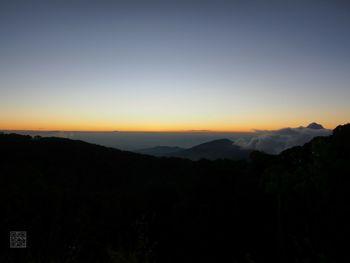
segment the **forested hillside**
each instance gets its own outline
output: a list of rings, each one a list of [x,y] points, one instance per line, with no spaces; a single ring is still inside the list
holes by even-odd
[[[0,262],[121,262],[125,263],[210,262],[270,262],[350,262],[348,247],[350,232],[350,124],[336,127],[330,137],[318,137],[303,146],[289,149],[276,156],[255,152],[251,152],[251,161],[209,160],[192,161],[178,158],[158,158],[61,138],[46,138],[9,134],[0,134],[0,216],[1,245]],[[9,249],[9,230],[27,231],[29,245],[24,249]]]

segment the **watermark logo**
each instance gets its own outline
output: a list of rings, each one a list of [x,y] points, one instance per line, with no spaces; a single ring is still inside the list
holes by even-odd
[[[27,235],[26,231],[10,231],[10,248],[26,248],[27,244]]]

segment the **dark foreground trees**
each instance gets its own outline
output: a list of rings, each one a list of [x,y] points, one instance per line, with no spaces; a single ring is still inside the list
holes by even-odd
[[[303,146],[290,149],[277,156],[273,156],[258,152],[252,153],[250,162],[237,162],[225,160],[195,162],[173,158],[157,158],[125,152],[77,141],[55,138],[33,138],[29,136],[0,134],[0,198],[1,262],[195,262],[350,262],[348,248],[350,233],[350,178],[350,125],[336,127],[332,136],[315,139]],[[27,230],[27,249],[9,249],[9,231]]]

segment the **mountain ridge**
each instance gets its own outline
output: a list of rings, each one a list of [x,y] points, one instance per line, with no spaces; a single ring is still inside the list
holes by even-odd
[[[160,146],[134,151],[138,153],[147,154],[158,157],[175,157],[188,159],[192,160],[209,159],[207,160],[224,159],[241,160],[245,160],[249,158],[249,154],[252,150],[247,150],[242,148],[229,139],[223,138],[225,139],[218,139],[196,145],[190,148],[184,149],[185,148],[176,147]]]
[[[322,125],[315,122],[313,122],[309,124],[306,128],[312,129],[316,129],[316,130],[320,129],[324,129],[324,127]]]
[[[0,252],[0,262],[66,262],[69,257],[74,262],[122,262],[161,262],[175,263],[180,262],[246,262],[248,255],[256,262],[348,262],[349,256],[347,245],[350,227],[350,191],[350,124],[336,127],[331,136],[317,137],[306,144],[288,149],[277,155],[271,155],[257,151],[251,153],[251,161],[207,160],[194,161],[178,158],[160,158],[109,148],[80,141],[61,138],[34,137],[14,134],[0,134],[0,203],[2,211],[1,231],[6,234],[15,229],[27,230],[30,235],[30,250],[22,250],[23,253]],[[9,240],[4,239],[4,247]]]

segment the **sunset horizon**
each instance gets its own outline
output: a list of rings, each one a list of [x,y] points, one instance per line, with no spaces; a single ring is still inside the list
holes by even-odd
[[[47,132],[52,131],[81,132],[141,132],[139,133],[146,132],[150,132],[157,133],[166,132],[173,133],[171,132],[180,133],[184,132],[185,133],[190,132],[197,133],[195,132],[226,133],[246,133],[253,132],[259,130],[272,130],[288,128],[306,127],[311,121],[307,123],[303,123],[299,125],[287,125],[265,126],[255,126],[251,128],[241,129],[119,129],[115,128],[105,129],[77,129],[73,128],[69,129],[59,128],[20,128],[22,127],[16,128],[1,128],[0,126],[0,131],[39,131],[37,132],[43,131]],[[321,124],[327,129],[334,129],[339,125],[346,124],[346,122],[335,125],[329,126],[331,125],[325,125],[321,122],[315,122]]]
[[[0,0],[0,212],[0,262],[63,263],[230,263],[349,263],[350,210],[350,1],[338,0]]]
[[[332,129],[349,121],[350,115],[349,99],[350,64],[348,48],[350,44],[348,7],[327,2],[255,2],[250,4],[243,1],[204,1],[199,5],[195,2],[151,2],[146,6],[136,1],[132,4],[116,1],[79,1],[71,5],[64,1],[54,4],[47,2],[28,3],[18,4],[7,2],[1,3],[0,50],[0,129],[17,130],[155,131],[211,130],[216,131],[250,131],[254,129],[274,129],[304,125],[314,121]]]

